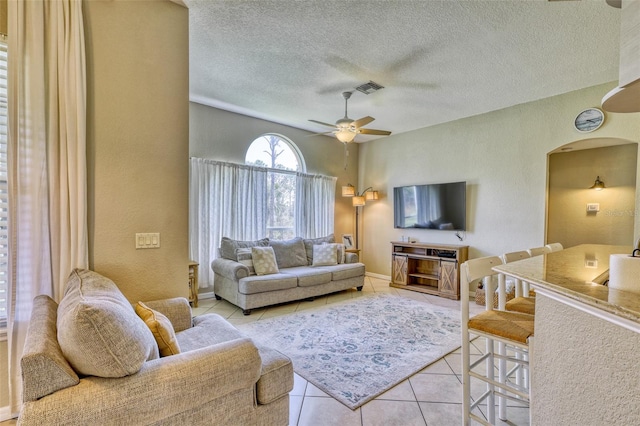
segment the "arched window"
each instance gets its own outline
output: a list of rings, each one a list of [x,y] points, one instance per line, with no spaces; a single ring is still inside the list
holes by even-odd
[[[268,174],[268,199],[267,238],[280,240],[293,238],[295,234],[296,177],[294,172],[305,172],[306,167],[302,155],[293,142],[280,135],[274,134],[265,134],[254,140],[248,149],[245,158],[245,163],[271,169]]]

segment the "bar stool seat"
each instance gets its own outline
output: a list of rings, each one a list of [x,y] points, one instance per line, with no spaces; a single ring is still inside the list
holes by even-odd
[[[518,312],[511,312],[492,310],[482,312],[469,320],[468,325],[469,329],[479,331],[494,336],[499,336],[505,339],[524,344],[527,344],[528,340],[534,333],[534,316]]]
[[[530,315],[535,315],[535,297],[517,297],[506,302],[505,308],[507,311],[516,312],[522,313]]]

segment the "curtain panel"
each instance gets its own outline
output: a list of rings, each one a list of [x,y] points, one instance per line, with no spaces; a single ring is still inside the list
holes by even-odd
[[[8,6],[8,146],[7,152],[9,216],[9,302],[8,320],[10,404],[13,414],[19,410],[21,397],[20,359],[31,312],[32,300],[38,294],[48,294],[59,302],[66,279],[74,267],[88,268],[88,251],[86,199],[86,72],[82,0],[32,1],[9,1]]]
[[[296,235],[305,238],[318,238],[334,233],[335,189],[337,178],[319,175],[313,175],[298,173],[296,175],[296,196],[295,213]]]
[[[240,240],[256,240],[267,236],[268,212],[268,193],[267,189],[269,173],[281,173],[295,175],[296,183],[295,208],[295,227],[296,235],[305,238],[314,238],[328,235],[334,231],[335,185],[338,178],[236,164],[198,158],[190,158],[190,257],[203,265],[209,265],[218,255],[218,249],[222,236]],[[199,288],[213,287],[213,273],[209,267],[202,267],[199,273]]]
[[[218,256],[218,249],[222,236],[240,240],[253,240],[265,237],[267,225],[267,169],[197,158],[190,159],[190,257],[206,267],[199,269],[199,287],[213,286],[213,273],[208,265]]]

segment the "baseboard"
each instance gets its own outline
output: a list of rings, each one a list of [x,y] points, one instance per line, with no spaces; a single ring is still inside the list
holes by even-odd
[[[16,417],[16,415],[12,415],[9,405],[4,407],[0,407],[0,422],[1,422],[12,419]]]
[[[214,292],[205,292],[203,293],[199,293],[198,296],[198,300],[211,299],[215,297]]]
[[[385,275],[368,272],[365,272],[365,276],[367,276],[383,280],[391,281],[391,277]]]

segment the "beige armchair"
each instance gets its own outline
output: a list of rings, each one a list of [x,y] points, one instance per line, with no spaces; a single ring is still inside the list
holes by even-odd
[[[181,298],[146,303],[149,307],[164,314],[173,325],[181,353],[174,355],[143,360],[138,371],[119,377],[106,377],[78,374],[76,368],[94,368],[93,362],[103,354],[91,356],[92,347],[81,348],[89,355],[90,364],[83,364],[70,355],[73,361],[68,360],[58,338],[66,333],[56,328],[69,324],[58,317],[58,304],[47,296],[37,296],[35,302],[22,358],[23,404],[18,423],[25,425],[60,424],[244,424],[287,425],[288,421],[289,392],[293,386],[293,371],[290,359],[273,349],[258,347],[220,316],[211,313],[191,319],[191,309],[186,299]],[[111,357],[122,349],[125,356],[130,357],[137,349],[119,347],[119,342],[126,342],[130,336],[115,336],[110,325],[90,318],[102,330],[108,330],[110,337],[98,331],[100,340],[113,338],[104,352]],[[90,287],[98,280],[100,288],[100,301],[92,309],[104,302],[105,278],[90,271],[78,270],[73,278],[83,286],[82,298],[85,304]],[[134,317],[118,320],[125,332],[140,325]],[[108,287],[107,297],[123,297],[112,282]],[[119,364],[134,365],[129,357]]]

